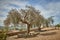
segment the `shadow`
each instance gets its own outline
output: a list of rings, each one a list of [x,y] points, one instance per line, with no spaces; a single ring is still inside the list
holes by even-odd
[[[57,33],[55,32],[48,32],[50,33],[45,33],[39,34],[45,36],[51,35],[55,35]]]
[[[42,30],[39,32],[44,32],[54,30],[56,29],[50,29],[48,30]]]
[[[42,30],[39,32],[45,32],[49,30],[47,30]]]
[[[37,34],[29,35],[19,35],[21,36],[16,35],[18,36],[14,38],[16,39],[21,38],[26,38],[24,39],[29,38],[38,37],[36,36],[40,34],[38,32]]]
[[[38,31],[39,30],[34,31],[40,33],[35,34],[33,32],[33,35],[21,34],[23,35],[16,35],[18,36],[14,38],[16,39],[21,38],[26,38],[24,39],[29,38],[37,37],[37,35],[43,35],[43,36],[54,35],[57,33],[55,32],[48,32],[46,31],[51,31],[56,29],[50,29],[48,30],[44,30]],[[40,34],[41,31],[42,32],[44,33],[42,33]]]
[[[27,38],[38,37],[36,36],[40,34],[40,33],[36,33],[38,34],[28,35]]]

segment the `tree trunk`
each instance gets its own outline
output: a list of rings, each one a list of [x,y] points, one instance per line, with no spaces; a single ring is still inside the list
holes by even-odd
[[[48,27],[49,27],[47,22],[46,25]]]
[[[58,29],[59,31],[59,26]]]
[[[56,27],[55,28],[56,30]]]
[[[38,27],[38,30],[41,31],[41,29],[42,28]]]
[[[27,34],[31,33],[30,32],[30,24],[27,24]]]
[[[16,25],[14,23],[14,30],[16,30]]]
[[[39,31],[41,31],[41,23],[38,28]]]

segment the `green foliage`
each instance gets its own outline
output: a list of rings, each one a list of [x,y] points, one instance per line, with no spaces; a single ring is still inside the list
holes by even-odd
[[[52,16],[50,17],[46,19],[45,18],[45,23],[47,27],[51,26],[54,22],[54,21],[53,17],[55,16]]]
[[[60,24],[56,24],[58,25],[55,25],[55,27],[60,27]]]
[[[5,28],[3,28],[0,33],[0,40],[6,40],[7,36],[7,31],[9,31]]]

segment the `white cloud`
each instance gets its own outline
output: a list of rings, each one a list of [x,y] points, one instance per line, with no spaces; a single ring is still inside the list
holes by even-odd
[[[4,19],[4,17],[0,17],[0,26],[2,26],[4,22],[5,17]]]
[[[52,3],[48,3],[46,6],[47,11],[49,12],[50,10],[50,14],[51,13],[55,15],[58,13],[60,13],[60,2],[55,2],[57,3],[54,2]]]
[[[1,2],[0,7],[1,5],[0,10],[1,8],[4,9],[2,8],[8,9],[8,10],[12,8],[17,8],[15,7],[14,7],[8,4],[11,4],[19,6],[20,8],[26,6],[24,5],[29,5],[27,1],[23,1],[13,0],[3,0],[5,1],[1,1],[0,4]]]
[[[40,10],[41,10],[41,14],[49,16],[59,15],[60,11],[60,2],[55,2],[57,3],[52,2],[47,4],[44,6],[44,7],[40,5],[36,5],[36,8]]]
[[[41,3],[41,5],[37,4],[38,5],[33,5],[31,6],[33,6],[37,9],[40,10],[42,15],[47,18],[47,17],[54,16],[58,16],[60,13],[60,2],[55,2],[57,3],[53,2],[49,2],[49,3],[44,5],[43,7]],[[11,10],[13,8],[17,8],[17,9],[24,8],[26,5],[32,5],[31,4],[28,3],[28,1],[22,1],[18,0],[20,1],[16,0],[4,0],[0,1],[0,10],[6,9],[7,10],[8,10],[7,12],[3,11],[0,11],[0,15],[2,12],[2,15],[7,15],[7,14],[10,9]],[[12,6],[13,5],[16,5],[20,7],[19,8],[17,7]],[[57,17],[53,18],[58,20],[60,18]],[[12,4],[11,6],[10,4],[11,4]],[[0,18],[1,20],[1,16]],[[5,19],[4,17],[3,19]]]
[[[20,8],[24,8],[26,6],[24,5],[29,5],[27,1],[22,1],[18,0],[20,1],[16,0],[1,0],[0,3],[0,14],[1,15],[5,16],[9,13],[7,12],[13,8],[20,9]],[[0,21],[0,25],[3,25],[3,22],[6,17],[1,17],[0,15]],[[20,6],[19,7],[19,8],[14,6],[13,5]],[[9,4],[13,4],[11,5]],[[6,10],[7,10],[7,11],[6,12]]]
[[[56,16],[54,18],[55,24],[59,23],[60,21],[59,22],[60,18],[59,20],[60,14],[60,2],[55,2],[57,3],[53,2],[51,2],[45,5],[46,6],[39,5],[35,5],[36,8],[40,10],[42,15],[46,18],[50,17],[51,16]]]

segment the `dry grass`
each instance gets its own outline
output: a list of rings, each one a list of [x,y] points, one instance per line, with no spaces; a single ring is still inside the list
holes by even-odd
[[[60,30],[49,30],[52,28],[46,28],[42,30],[48,30],[46,31],[39,32],[41,33],[33,37],[29,37],[25,38],[26,37],[21,38],[17,38],[16,34],[15,36],[8,37],[7,40],[60,40]]]

